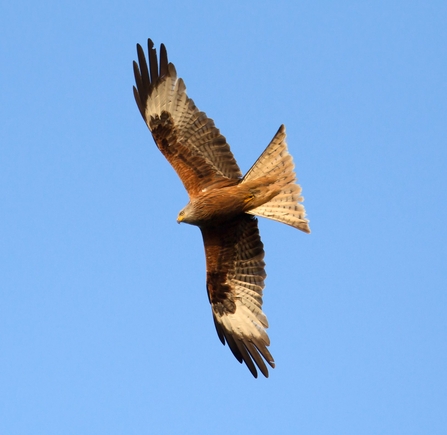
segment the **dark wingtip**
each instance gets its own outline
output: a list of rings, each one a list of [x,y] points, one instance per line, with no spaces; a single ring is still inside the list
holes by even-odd
[[[144,109],[142,105],[138,91],[134,85],[133,87],[133,92],[136,103],[139,109],[140,113],[144,120],[145,120],[145,116]]]
[[[160,77],[165,77],[168,73],[168,60],[167,51],[165,45],[162,43],[160,47],[160,60],[159,58],[160,64]]]
[[[154,47],[154,42],[150,39],[148,39],[148,46],[149,68],[150,74],[151,88],[157,82],[158,78],[158,62],[156,50]]]
[[[137,92],[139,96],[135,98],[144,119],[144,111],[147,101],[151,94],[153,89],[162,78],[169,75],[175,74],[175,70],[168,62],[167,50],[164,44],[160,44],[160,57],[158,58],[154,43],[149,37],[147,41],[148,53],[148,60],[147,62],[143,47],[138,42],[136,46],[138,62],[133,61],[133,67]],[[136,95],[135,90],[133,95]]]

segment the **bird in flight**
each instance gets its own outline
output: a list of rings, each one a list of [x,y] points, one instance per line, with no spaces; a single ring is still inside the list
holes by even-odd
[[[161,43],[159,60],[152,39],[148,39],[148,63],[141,45],[137,44],[138,63],[134,61],[133,66],[136,85],[133,89],[138,108],[151,133],[158,148],[176,171],[189,195],[189,202],[179,213],[176,221],[198,226],[202,232],[206,261],[206,287],[215,326],[219,338],[223,344],[227,343],[237,360],[245,363],[253,376],[257,377],[257,368],[268,378],[267,364],[274,368],[274,360],[267,347],[271,344],[267,334],[268,322],[262,310],[262,299],[265,276],[264,249],[260,238],[256,215],[287,224],[309,234],[310,230],[302,203],[301,188],[297,183],[292,158],[287,149],[285,127],[281,126],[265,150],[247,173],[243,176],[225,139],[212,120],[199,110],[187,95],[184,81],[178,77],[174,65],[169,63],[165,46]]]

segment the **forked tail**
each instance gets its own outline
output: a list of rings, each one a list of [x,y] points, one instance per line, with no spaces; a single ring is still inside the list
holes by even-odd
[[[281,190],[273,199],[247,212],[250,214],[263,217],[285,223],[310,234],[308,221],[305,217],[306,213],[304,207],[301,203],[304,199],[300,196],[302,188],[296,183],[296,176],[294,170],[294,164],[292,158],[287,149],[285,128],[282,124],[278,131],[268,146],[244,177],[241,183],[267,176],[275,179],[275,183]]]

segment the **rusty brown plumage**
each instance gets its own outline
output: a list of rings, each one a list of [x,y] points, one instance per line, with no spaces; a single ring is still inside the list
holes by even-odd
[[[264,251],[255,216],[262,216],[285,223],[306,232],[310,232],[301,198],[301,187],[297,184],[292,158],[288,152],[285,140],[285,127],[281,127],[265,150],[247,174],[243,177],[226,140],[205,113],[198,110],[194,103],[186,94],[186,88],[182,79],[178,78],[174,65],[168,62],[166,48],[161,44],[159,61],[153,43],[149,38],[148,43],[148,64],[142,46],[137,45],[138,62],[133,63],[135,78],[134,96],[141,114],[152,134],[157,146],[176,171],[188,192],[190,201],[179,214],[178,221],[198,226],[202,232],[207,266],[207,290],[217,333],[223,344],[227,343],[235,357],[246,364],[253,376],[257,377],[257,368],[268,378],[268,371],[265,361],[274,368],[274,361],[267,347],[271,344],[266,331],[268,327],[267,319],[261,308],[265,274]]]

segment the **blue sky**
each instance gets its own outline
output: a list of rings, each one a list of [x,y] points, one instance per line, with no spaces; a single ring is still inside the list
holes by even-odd
[[[356,2],[264,1],[188,2],[55,2],[18,1],[1,3],[0,184],[1,221],[0,230],[0,433],[9,434],[443,434],[447,433],[447,230],[446,184],[447,180],[447,3],[440,1],[373,1]],[[277,365],[268,379],[254,379],[218,341],[205,290],[205,263],[200,231],[175,221],[188,198],[179,179],[155,146],[132,98],[132,62],[137,42],[144,44],[148,36],[165,46],[197,107],[209,114],[226,137],[243,171],[248,169],[284,122],[313,233],[309,236],[279,223],[259,220],[266,253],[267,274],[264,307],[270,322],[271,350]]]

